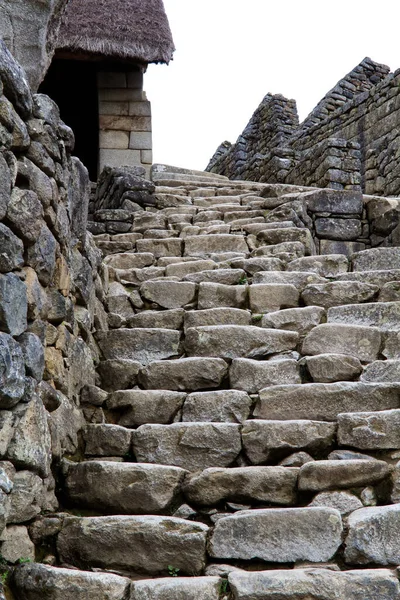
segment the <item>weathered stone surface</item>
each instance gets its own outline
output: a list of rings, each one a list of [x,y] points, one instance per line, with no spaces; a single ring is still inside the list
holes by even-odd
[[[167,424],[171,422],[181,408],[186,397],[185,393],[181,392],[162,390],[123,390],[117,391],[111,394],[107,402],[107,408],[111,410],[117,410],[123,412],[118,420],[118,424],[126,427],[132,427],[148,423]]]
[[[171,309],[167,311],[146,310],[131,317],[128,322],[129,327],[134,328],[146,328],[169,329],[182,329],[186,311],[180,308],[175,309]]]
[[[179,262],[174,264],[170,264],[166,266],[166,277],[175,276],[181,278],[186,277],[184,276],[206,270],[208,271],[216,268],[216,262],[209,260],[193,260],[186,262]]]
[[[269,386],[284,384],[297,384],[301,383],[300,368],[298,362],[291,359],[287,359],[272,361],[265,361],[246,359],[242,358],[233,360],[229,372],[230,386],[239,390],[243,390],[251,394],[257,393],[262,389]]]
[[[221,234],[219,235],[205,235],[189,236],[185,238],[185,245],[184,256],[194,256],[205,257],[215,253],[229,252],[246,253],[249,251],[244,237],[240,235],[235,235]]]
[[[192,471],[213,467],[227,467],[236,459],[241,449],[239,426],[234,424],[212,423],[177,423],[170,425],[143,425],[133,432],[132,439],[133,448],[136,458],[140,462],[173,465]]]
[[[43,477],[48,477],[50,473],[51,455],[51,439],[47,416],[48,415],[39,397],[35,394],[27,405],[22,404],[15,409],[15,414],[18,418],[13,437],[7,449],[6,458],[21,469],[33,470]]]
[[[40,512],[44,503],[43,492],[43,480],[31,471],[24,470],[18,472],[13,476],[12,489],[9,498],[10,506],[7,517],[7,523],[22,523],[30,520],[37,516]]]
[[[393,573],[389,570],[382,569],[335,572],[322,568],[314,569],[272,570],[257,572],[233,572],[229,574],[229,581],[235,600],[260,600],[264,597],[275,597],[281,600],[292,600],[298,596],[318,600],[358,600],[362,598],[366,600],[398,600],[400,592],[399,582]]]
[[[352,258],[353,271],[363,271],[393,269],[400,269],[400,249],[396,247],[392,248],[374,248],[358,252],[353,255]]]
[[[300,271],[313,272],[323,277],[333,277],[342,273],[346,273],[348,270],[348,259],[342,254],[332,254],[330,255],[325,255],[306,257],[302,257],[290,262],[287,266],[287,269],[291,271]]]
[[[113,514],[161,514],[166,511],[179,493],[185,474],[184,470],[176,467],[131,463],[122,463],[102,461],[92,461],[69,464],[65,487],[68,499],[72,505]]]
[[[279,508],[262,510],[242,511],[232,516],[226,517],[218,520],[210,540],[210,553],[212,557],[221,558],[252,559],[257,558],[271,562],[293,562],[304,560],[319,562],[330,560],[341,544],[342,523],[340,513],[334,509],[322,508]]]
[[[350,325],[335,323],[328,323],[319,325],[309,332],[303,343],[302,349],[302,353],[306,355],[315,355],[328,353],[337,354],[347,354],[366,362],[376,360],[380,351],[381,341],[381,335],[378,328],[355,325]]]
[[[43,212],[42,205],[35,192],[29,190],[25,190],[14,188],[11,196],[11,200],[8,206],[7,214],[7,218],[20,236],[30,242],[34,242],[40,234],[43,221]]]
[[[312,272],[282,271],[270,271],[266,272],[258,272],[253,275],[253,284],[268,284],[277,283],[294,285],[301,292],[308,284],[314,284],[323,283],[327,281],[324,277],[320,277],[317,273]]]
[[[102,386],[106,391],[114,391],[133,387],[136,383],[137,377],[142,366],[140,362],[132,360],[106,360],[100,362],[98,369],[101,378]]]
[[[247,302],[248,290],[247,285],[226,285],[218,283],[203,282],[199,286],[198,305],[198,309],[212,309],[220,307],[230,307],[240,309],[247,308]]]
[[[321,354],[314,356],[309,356],[306,360],[307,368],[314,382],[329,383],[356,379],[361,373],[363,368],[358,358],[344,354]]]
[[[314,248],[314,243],[310,231],[307,229],[303,229],[292,227],[293,228],[273,229],[269,229],[259,232],[257,236],[258,242],[268,245],[274,245],[286,242],[299,242],[303,244],[305,248],[305,253],[308,255],[313,254]]]
[[[137,239],[136,246],[138,253],[150,253],[156,258],[172,256],[172,257],[176,256],[180,257],[182,254],[183,241],[180,239]]]
[[[194,474],[186,478],[183,488],[183,492],[190,503],[206,506],[218,504],[222,500],[237,502],[266,502],[281,505],[289,505],[294,504],[296,497],[296,489],[298,469],[291,469],[283,467],[243,467],[230,469],[214,468],[209,468],[198,474]]]
[[[205,389],[218,387],[228,371],[228,367],[223,359],[209,358],[188,358],[169,361],[154,361],[140,371],[139,380],[145,389],[164,389],[186,391]]]
[[[146,580],[135,582],[132,585],[130,600],[168,600],[173,598],[175,600],[219,600],[221,588],[221,581],[219,577],[215,576],[199,577],[181,578],[177,577],[161,578],[157,580]]]
[[[321,307],[317,306],[307,306],[309,307],[296,308],[281,310],[263,315],[261,322],[262,327],[282,329],[296,331],[301,335],[304,335],[320,323],[325,314],[325,310]]]
[[[34,564],[24,564],[17,567],[13,576],[13,587],[19,598],[26,600],[70,600],[88,600],[93,597],[97,600],[120,600],[129,593],[130,581],[117,575],[105,573],[96,573],[71,569],[59,568],[36,563]]]
[[[363,207],[363,198],[361,192],[346,190],[335,190],[326,188],[307,193],[306,202],[308,211],[317,213],[326,212],[337,214],[361,214]]]
[[[273,312],[281,309],[290,308],[298,306],[299,298],[299,292],[293,285],[287,284],[254,284],[249,287],[249,302],[251,311],[256,313]]]
[[[22,266],[24,262],[23,259],[23,243],[11,230],[2,223],[0,223],[0,273],[6,273],[14,269]]]
[[[349,324],[370,327],[377,327],[382,331],[400,331],[400,302],[392,302],[386,303],[376,302],[365,304],[356,304],[333,307],[328,310],[328,323]]]
[[[21,346],[23,352],[26,370],[27,374],[33,377],[38,381],[42,380],[44,369],[44,354],[42,345],[40,340],[34,333],[25,333],[19,337],[18,341]]]
[[[322,217],[315,220],[315,230],[319,238],[333,240],[354,240],[361,236],[362,231],[361,222],[359,219],[346,219]]]
[[[191,274],[184,277],[184,281],[196,283],[209,282],[213,282],[228,285],[237,285],[246,279],[246,274],[244,270],[232,268],[228,269],[216,268],[218,269],[201,271]]]
[[[249,311],[233,308],[223,308],[219,307],[205,310],[185,311],[184,324],[185,331],[186,330],[191,327],[209,326],[216,325],[242,325],[246,326],[251,324],[251,314]]]
[[[152,265],[154,261],[154,256],[150,253],[138,253],[128,252],[126,253],[120,253],[112,255],[106,256],[104,259],[104,263],[110,267],[115,269],[124,270],[136,268],[142,268],[147,267]]]
[[[338,415],[338,440],[340,444],[365,450],[394,449],[400,448],[400,438],[399,434],[400,420],[400,410],[385,410],[377,412],[357,412]]]
[[[359,564],[398,565],[400,561],[400,550],[398,542],[400,523],[400,504],[363,508],[352,513],[348,520],[349,532],[345,540],[345,561],[349,564]]]
[[[321,460],[308,463],[301,467],[299,474],[299,490],[306,491],[318,491],[341,488],[349,488],[358,487],[376,484],[386,477],[387,477],[390,471],[387,463],[383,461],[355,460]]]
[[[0,275],[0,330],[5,331],[13,336],[17,336],[23,333],[27,327],[27,292],[25,284],[18,276],[13,273],[9,273],[5,275]]]
[[[29,536],[27,528],[21,525],[8,525],[2,535],[1,552],[4,560],[13,564],[18,563],[19,559],[24,558],[33,561],[35,557],[35,550],[34,545]]]
[[[332,444],[336,428],[334,424],[317,421],[302,420],[270,421],[254,419],[245,422],[242,431],[243,448],[252,464],[260,464],[267,461],[272,457],[278,457],[298,450],[305,449],[311,451],[329,448]],[[291,417],[291,413],[287,413],[287,417]]]
[[[306,287],[302,293],[302,299],[306,305],[312,305],[321,306],[325,308],[346,304],[367,302],[373,298],[378,292],[380,288],[367,283],[348,281],[340,281],[323,284],[313,284]]]
[[[39,235],[34,244],[28,248],[27,255],[27,264],[35,270],[40,282],[45,286],[49,285],[53,276],[56,262],[56,248],[57,244],[53,235],[46,225],[43,225]]]
[[[150,302],[153,302],[164,308],[172,309],[181,307],[194,301],[196,294],[196,287],[195,283],[187,282],[165,281],[148,281],[141,285],[140,290],[141,297]]]
[[[182,414],[182,422],[210,422],[241,423],[249,417],[252,402],[249,396],[244,392],[236,389],[230,390],[221,390],[209,392],[197,392],[188,395],[184,403]]]
[[[31,113],[33,107],[32,96],[26,76],[23,70],[14,58],[7,48],[5,43],[1,40],[0,48],[1,50],[0,75],[4,88],[4,92],[6,96],[12,103],[17,111],[23,118],[27,118]],[[4,11],[4,4],[2,1],[2,7]],[[23,4],[21,8],[23,11]],[[9,23],[8,19],[5,21]]]
[[[97,335],[97,341],[105,359],[130,360],[138,361],[142,364],[147,364],[152,361],[171,357],[178,354],[180,335],[178,331],[167,329],[136,328],[132,330],[128,329],[113,330],[106,332],[99,332]]]
[[[129,452],[131,443],[131,430],[125,428],[120,426],[106,423],[108,424],[88,424],[84,437],[85,443],[85,453],[88,455],[103,456],[124,456]]]
[[[326,492],[321,492],[317,494],[309,505],[310,506],[323,506],[332,508],[338,510],[343,517],[354,511],[364,506],[357,496],[346,491],[328,491]]]
[[[400,360],[387,360],[385,361],[376,361],[366,365],[360,379],[366,382],[400,382]]]
[[[4,333],[0,333],[0,409],[8,409],[17,404],[24,394],[25,386],[25,370],[23,354],[21,348],[10,335]]]
[[[299,335],[295,332],[283,331],[247,326],[223,325],[206,327],[190,328],[186,331],[185,347],[188,356],[207,356],[224,358],[255,357],[260,357],[275,353],[295,349]]]
[[[264,389],[260,393],[260,400],[255,407],[254,416],[260,419],[311,419],[331,421],[335,421],[339,413],[365,411],[381,411],[389,409],[398,409],[400,400],[400,388],[395,384],[366,384],[362,382],[338,382],[336,383],[317,383],[297,385],[282,385]]]
[[[57,546],[61,561],[81,568],[94,567],[151,574],[168,574],[168,565],[172,565],[184,574],[197,575],[203,570],[205,563],[206,537],[209,528],[204,524],[171,517],[153,516],[111,516],[107,517],[66,518],[58,538]]]

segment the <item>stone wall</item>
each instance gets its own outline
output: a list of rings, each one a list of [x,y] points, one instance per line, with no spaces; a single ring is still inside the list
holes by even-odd
[[[388,67],[375,63],[367,58],[333,88],[298,128],[294,125],[291,133],[276,147],[265,134],[269,125],[270,115],[264,112],[266,121],[261,125],[252,119],[245,131],[253,124],[251,139],[241,163],[232,159],[240,150],[243,134],[239,138],[236,144],[223,153],[224,148],[219,148],[218,157],[209,164],[208,170],[226,175],[233,179],[257,180],[263,182],[293,183],[340,189],[359,189],[370,195],[394,196],[400,193],[400,138],[399,134],[400,114],[400,72],[390,73]],[[338,152],[328,151],[329,157],[321,156],[336,145]],[[262,138],[267,143],[262,147]],[[272,120],[271,129],[275,126]]]
[[[99,101],[99,117],[100,133],[99,146],[100,150],[99,167],[99,173],[105,165],[111,166],[130,165],[143,166],[148,176],[152,162],[152,141],[151,106],[143,89],[143,73],[139,70],[129,69],[117,71],[103,71],[98,73]]]
[[[35,558],[34,545],[26,526],[36,515],[59,508],[55,492],[60,460],[64,455],[73,456],[79,452],[81,435],[85,422],[80,400],[82,388],[96,381],[95,368],[100,356],[92,334],[99,326],[107,328],[102,301],[104,295],[100,264],[101,256],[86,228],[89,193],[89,182],[86,168],[72,155],[74,140],[72,132],[60,119],[57,106],[46,96],[31,94],[23,72],[3,46],[0,61],[1,96],[0,197],[0,552],[3,562]]]

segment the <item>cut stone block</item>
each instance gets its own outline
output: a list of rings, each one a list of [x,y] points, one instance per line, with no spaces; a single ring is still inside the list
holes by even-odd
[[[397,247],[392,248],[388,247],[386,248],[374,248],[358,252],[352,256],[353,271],[385,270],[386,269],[400,269],[400,249]]]
[[[306,360],[307,368],[314,382],[327,383],[332,383],[338,381],[343,381],[356,379],[361,373],[363,368],[358,358],[343,354],[322,354],[314,356],[309,356]]]
[[[313,272],[323,277],[333,277],[348,271],[349,265],[348,259],[342,254],[333,254],[329,255],[324,255],[298,258],[287,265],[287,269],[290,271],[298,271]]]
[[[369,364],[364,368],[364,371],[361,376],[361,381],[370,382],[400,382],[400,360],[388,360],[384,361],[376,361]]]
[[[368,327],[377,327],[382,331],[400,331],[400,302],[390,302],[386,303],[376,302],[365,304],[355,304],[333,307],[328,310],[328,323],[334,323],[358,325]]]
[[[271,312],[263,316],[261,320],[261,326],[267,328],[272,327],[278,329],[297,331],[300,335],[304,335],[320,323],[325,314],[325,310],[321,307],[317,306],[307,306],[309,307],[296,308],[281,310],[275,312]]]
[[[166,267],[166,277],[174,276],[182,278],[190,274],[195,273],[206,270],[210,270],[216,268],[216,263],[210,260],[192,260],[194,261],[171,264]]]
[[[122,390],[112,393],[107,402],[107,408],[110,410],[117,410],[121,412],[121,416],[117,419],[119,425],[126,427],[133,427],[144,424],[149,423],[167,424],[173,421],[178,412],[181,408],[186,397],[186,393],[163,390],[135,390]]]
[[[218,576],[210,576],[208,577],[194,577],[182,578],[176,577],[162,578],[155,580],[146,580],[133,582],[130,600],[220,600],[221,580]]]
[[[186,331],[185,347],[188,356],[208,356],[232,359],[242,357],[254,358],[294,349],[298,339],[298,334],[294,332],[248,326],[223,325],[217,326],[190,328]]]
[[[361,214],[363,209],[363,197],[361,192],[346,190],[335,190],[327,188],[309,192],[305,198],[308,211],[313,212],[322,213],[327,212],[335,214]]]
[[[377,359],[380,351],[381,343],[381,334],[378,328],[355,325],[351,325],[332,323],[320,324],[310,331],[303,342],[302,351],[303,355],[315,355],[328,353],[337,354],[347,354],[365,362],[373,361]]]
[[[130,450],[132,431],[120,426],[106,423],[108,424],[88,424],[84,437],[86,445],[85,452],[88,455],[103,456],[125,456]]]
[[[379,291],[379,287],[365,283],[349,281],[339,281],[323,284],[315,284],[307,286],[302,293],[302,299],[306,305],[321,306],[325,308],[347,304],[367,302],[373,298]]]
[[[183,241],[180,239],[172,238],[170,239],[139,239],[136,243],[136,248],[139,253],[149,253],[153,254],[155,258],[174,256],[180,257],[182,254]]]
[[[219,468],[206,469],[201,473],[188,476],[184,484],[183,491],[189,503],[205,506],[212,506],[224,500],[232,502],[264,502],[281,505],[290,505],[296,502],[296,489],[298,469],[281,467],[268,467],[247,467],[223,469]]]
[[[253,275],[253,284],[270,284],[277,283],[294,285],[300,292],[309,284],[314,284],[323,283],[327,281],[324,277],[320,277],[317,273],[310,272],[284,271],[269,271],[265,272],[258,272]]]
[[[232,388],[245,391],[251,394],[257,393],[262,389],[269,386],[292,383],[297,384],[301,383],[300,368],[298,362],[294,360],[288,359],[269,361],[263,361],[240,358],[242,359],[234,359],[229,371],[230,384]]]
[[[211,358],[187,358],[170,361],[154,361],[140,371],[139,380],[143,387],[147,389],[165,389],[183,391],[192,391],[219,387],[229,368],[223,359]]]
[[[199,284],[198,309],[211,309],[221,307],[234,307],[232,308],[242,309],[247,307],[248,299],[248,285],[226,285],[218,283],[204,282]]]
[[[400,561],[400,548],[398,543],[400,527],[400,504],[395,505],[363,508],[355,511],[348,517],[349,532],[345,540],[345,560],[347,564],[359,564],[398,565]]]
[[[310,462],[302,466],[299,473],[299,490],[304,491],[319,491],[332,489],[362,487],[378,483],[388,476],[390,471],[389,466],[386,462],[378,460],[320,460],[318,461]]]
[[[303,244],[305,248],[305,253],[308,255],[314,254],[315,248],[313,240],[310,231],[307,229],[302,229],[294,227],[295,228],[271,229],[262,231],[258,233],[257,238],[259,242],[268,245],[274,245],[286,242],[299,242]]]
[[[183,406],[182,417],[182,422],[222,422],[241,423],[249,417],[252,402],[249,396],[244,392],[236,389],[230,390],[221,390],[209,392],[199,392],[188,395]]]
[[[209,528],[204,524],[171,517],[155,516],[108,516],[104,517],[68,517],[64,519],[63,526],[58,538],[57,547],[61,562],[81,568],[98,568],[155,575],[168,573],[168,566],[172,564],[184,574],[197,575],[202,571],[205,565],[206,537]]]
[[[283,385],[267,388],[260,391],[260,399],[254,410],[254,417],[261,419],[283,420],[290,419],[313,419],[325,421],[335,421],[339,413],[348,412],[352,413],[361,411],[381,411],[400,408],[400,386],[396,384],[368,384],[361,382],[337,382],[335,383],[314,383],[298,385]]]
[[[184,320],[185,312],[182,308],[172,309],[166,311],[146,310],[136,314],[127,321],[130,328],[144,328],[167,329],[175,329],[179,330],[182,329]]]
[[[362,228],[360,219],[345,219],[326,217],[322,217],[315,220],[315,227],[316,233],[319,238],[338,241],[336,240],[348,241],[355,240],[361,236]]]
[[[159,280],[161,281],[149,281],[142,284],[140,288],[140,293],[142,298],[150,302],[153,302],[164,308],[172,309],[181,307],[194,301],[196,296],[196,287],[195,283],[187,282],[165,281]]]
[[[152,361],[171,357],[179,354],[180,331],[165,329],[137,328],[135,329],[125,329],[111,330],[107,332],[99,332],[96,337],[97,341],[105,359],[130,360],[134,360],[138,361],[142,364],[148,364]]]
[[[17,566],[13,576],[13,586],[18,594],[18,598],[26,600],[37,600],[41,598],[45,600],[86,600],[90,597],[100,600],[120,600],[129,593],[130,585],[130,580],[113,574],[101,573],[54,567],[42,564],[34,563]]]
[[[313,499],[309,506],[323,506],[336,509],[341,513],[342,517],[347,515],[356,510],[363,507],[361,500],[353,494],[347,491],[325,491],[317,494]]]
[[[249,311],[233,308],[226,308],[221,307],[209,309],[192,311],[186,311],[184,318],[184,329],[187,330],[188,328],[195,327],[219,325],[241,325],[245,326],[251,324],[251,314]]]
[[[253,572],[230,572],[229,577],[229,583],[235,600],[259,600],[263,598],[275,598],[281,600],[293,600],[297,597],[309,598],[313,600],[372,600],[398,600],[400,592],[400,585],[395,575],[389,569],[378,569],[337,572],[323,568],[316,568],[312,569],[276,570]],[[263,596],[259,596],[262,589]]]
[[[298,306],[299,300],[299,292],[295,286],[288,284],[254,284],[249,287],[249,301],[251,310],[256,313],[273,312],[281,309],[290,308]]]
[[[203,469],[214,466],[219,467],[226,467],[231,465],[241,451],[241,439],[238,425],[234,424],[212,423],[177,423],[170,425],[143,425],[133,432],[133,447],[136,458],[139,462],[173,465],[192,471]]]
[[[239,285],[241,282],[246,280],[246,274],[244,270],[231,268],[229,269],[218,269],[201,271],[184,276],[185,281],[196,283],[201,283],[205,282],[218,283],[225,285]]]
[[[252,464],[260,464],[272,458],[287,454],[297,450],[321,450],[331,447],[336,429],[335,424],[317,421],[302,420],[270,421],[253,419],[245,422],[242,431],[243,448]]]
[[[340,444],[364,450],[400,449],[400,410],[387,410],[378,412],[358,412],[338,415],[338,439]]]
[[[132,463],[124,463],[101,461],[89,461],[69,465],[65,485],[66,492],[69,503],[76,507],[82,507],[97,511],[103,511],[109,514],[161,514],[167,510],[180,492],[185,473],[183,469],[167,466]]]
[[[271,562],[289,562],[306,561],[321,562],[331,560],[341,544],[342,523],[340,513],[334,509],[322,508],[275,508],[263,510],[241,511],[232,516],[221,518],[217,522],[210,540],[210,555],[216,558],[223,558],[247,560],[257,558]]]
[[[249,250],[244,237],[240,235],[219,234],[221,235],[199,235],[185,238],[185,243],[184,256],[198,256],[202,257],[217,253],[229,252],[248,253]]]

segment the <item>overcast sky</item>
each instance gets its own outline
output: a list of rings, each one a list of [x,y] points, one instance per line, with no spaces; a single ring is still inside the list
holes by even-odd
[[[176,47],[174,59],[169,65],[151,65],[145,77],[145,87],[153,108],[153,129],[154,161],[203,170],[217,147],[225,139],[234,142],[267,92],[296,99],[300,117],[302,121],[328,90],[366,56],[388,65],[394,70],[400,67],[400,5],[398,0],[168,0],[164,0]]]

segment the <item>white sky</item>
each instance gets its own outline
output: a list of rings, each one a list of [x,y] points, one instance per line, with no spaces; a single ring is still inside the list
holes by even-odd
[[[388,65],[394,70],[400,67],[400,4],[398,0],[164,0],[177,50],[170,65],[150,65],[145,78],[145,87],[153,109],[153,129],[154,161],[197,169],[204,169],[218,145],[226,139],[234,143],[267,92],[296,99],[301,121],[336,82],[351,70],[366,56]]]

